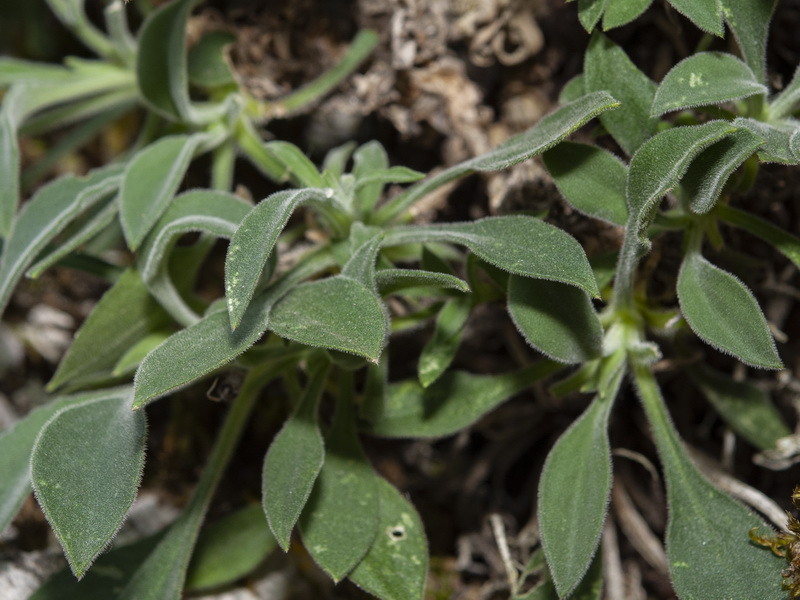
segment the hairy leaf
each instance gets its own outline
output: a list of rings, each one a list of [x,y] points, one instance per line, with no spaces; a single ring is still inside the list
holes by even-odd
[[[212,88],[236,84],[236,80],[229,65],[224,58],[224,49],[236,41],[236,36],[229,32],[223,31],[212,31],[205,34],[190,50],[187,59],[187,74],[190,83],[201,87]]]
[[[392,269],[380,270],[376,272],[376,283],[381,295],[389,295],[409,288],[420,287],[437,287],[465,292],[471,291],[468,284],[454,275],[425,270],[407,269]]]
[[[731,225],[742,229],[761,238],[769,243],[800,268],[800,239],[769,222],[755,215],[727,205],[718,205],[716,210],[721,219]]]
[[[128,397],[112,396],[92,399],[61,409],[45,424],[36,440],[31,458],[32,481],[38,501],[61,545],[73,572],[79,579],[98,555],[109,543],[121,525],[135,497],[143,469],[146,425],[144,412],[130,412]]]
[[[674,8],[692,21],[696,26],[705,31],[720,37],[724,36],[724,28],[721,16],[721,12],[718,0],[669,0],[669,2]]]
[[[582,290],[558,282],[510,276],[508,291],[508,311],[517,328],[529,344],[553,360],[571,364],[584,362],[600,356],[602,349],[602,327],[589,298]]]
[[[731,54],[720,52],[701,52],[682,60],[669,71],[660,84],[654,98],[651,113],[654,117],[667,112],[704,105],[724,103],[758,94],[766,94],[766,87],[758,82],[750,67]]]
[[[17,129],[5,105],[0,110],[0,180],[4,181],[0,189],[0,237],[7,239],[11,232],[15,214],[19,201],[20,188],[19,183],[20,159],[17,137]]]
[[[383,146],[376,140],[362,145],[353,153],[353,174],[358,182],[373,173],[387,169],[389,165],[388,156]],[[366,216],[373,211],[380,198],[383,188],[383,182],[376,181],[372,183],[362,184],[356,192],[358,207],[361,215]]]
[[[472,300],[469,296],[446,301],[439,313],[435,325],[433,334],[421,351],[418,363],[418,376],[423,387],[427,388],[441,376],[451,364],[460,345],[461,337],[472,307]]]
[[[285,170],[281,179],[291,181],[296,185],[309,188],[324,188],[325,184],[319,171],[310,159],[295,145],[287,142],[278,140],[265,143],[263,148],[278,160],[283,166]]]
[[[725,20],[736,38],[743,57],[761,83],[765,83],[766,77],[766,51],[769,23],[778,0],[720,0],[721,9]]]
[[[790,83],[778,94],[771,101],[769,107],[769,116],[771,121],[776,121],[791,116],[792,113],[797,110],[800,105],[800,66],[798,66]]]
[[[625,198],[625,188],[627,173],[627,166],[613,154],[596,146],[565,141],[544,153],[542,159],[560,191],[569,204],[582,213],[614,224],[624,226],[627,220],[627,208]]]
[[[607,4],[608,0],[578,0],[578,14],[579,20],[587,32],[591,32],[599,21]]]
[[[795,165],[800,164],[800,155],[792,147],[792,136],[797,134],[800,129],[800,122],[787,119],[767,123],[749,118],[738,118],[733,121],[734,126],[748,130],[765,140],[765,144],[761,148],[758,154],[761,162]]]
[[[684,259],[678,278],[677,289],[681,309],[692,330],[702,339],[717,349],[729,354],[750,365],[770,369],[781,369],[782,364],[762,311],[749,289],[737,278],[706,261],[699,253],[691,252]]]
[[[647,10],[651,4],[653,0],[607,0],[605,11],[603,15],[603,30],[607,30],[624,25],[634,20]]]

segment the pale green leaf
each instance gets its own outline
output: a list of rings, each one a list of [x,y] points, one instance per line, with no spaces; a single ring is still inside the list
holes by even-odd
[[[179,135],[162,138],[136,154],[126,167],[119,198],[120,206],[120,217],[127,244],[132,249],[136,249],[166,209],[182,181],[197,146],[205,138],[204,133],[191,136]]]
[[[366,174],[362,177],[356,180],[356,191],[364,187],[378,184],[381,185],[389,183],[407,183],[417,181],[425,176],[425,174],[403,166],[397,166],[381,169],[376,169]]]
[[[653,0],[607,0],[605,11],[603,15],[603,30],[607,30],[624,25],[634,20],[647,10],[651,4]]]
[[[60,542],[73,572],[80,579],[98,554],[106,547],[121,525],[135,497],[143,469],[146,426],[145,413],[130,411],[128,397],[117,396],[89,400],[60,410],[43,427],[35,443],[31,459],[32,481],[38,501],[53,530]]]
[[[624,226],[627,220],[627,208],[625,198],[625,188],[627,173],[627,166],[613,154],[596,146],[565,141],[544,153],[542,159],[560,191],[569,204],[582,213],[618,225]]]
[[[317,478],[311,495],[300,518],[299,525],[304,546],[317,564],[336,582],[340,581],[358,565],[367,553],[378,533],[380,504],[378,479],[362,450],[357,436],[351,399],[344,396],[339,398],[336,415],[330,432],[326,437],[325,462]]]
[[[650,116],[650,109],[657,85],[634,65],[622,49],[602,34],[596,31],[591,40],[585,56],[583,79],[586,92],[596,92],[604,89],[620,102],[623,109],[601,114],[599,118],[602,124],[627,154],[631,155],[649,138],[655,133],[658,120]]]
[[[372,141],[358,147],[353,155],[353,174],[358,182],[368,175],[388,168],[389,164],[388,156],[383,146],[378,141]],[[365,216],[371,213],[380,199],[383,188],[382,182],[376,182],[369,184],[364,184],[356,191],[359,213]]]
[[[132,345],[118,360],[114,366],[111,373],[113,377],[134,373],[141,362],[146,356],[171,335],[171,331],[160,330],[146,335]]]
[[[561,282],[581,288],[592,296],[597,296],[599,292],[587,259],[579,243],[565,232],[536,218],[524,216],[503,216],[486,218],[471,222],[423,226],[413,226],[397,227],[387,230],[383,247],[418,242],[444,242],[466,246],[474,253],[487,262],[513,274]]]
[[[766,82],[766,48],[770,21],[778,0],[720,0],[721,9],[725,20],[736,38],[743,57],[761,83]]]
[[[767,123],[749,118],[738,118],[733,121],[734,126],[747,129],[765,140],[765,144],[758,153],[759,159],[763,162],[793,165],[800,164],[800,156],[792,147],[792,138],[800,128],[800,122],[790,119],[784,119]]]
[[[64,229],[70,221],[114,191],[119,184],[121,170],[117,165],[94,170],[84,177],[69,175],[60,178],[41,188],[37,193],[25,206],[16,219],[11,236],[6,240],[0,265],[0,313],[4,309],[17,283],[27,268],[52,239]]]
[[[19,202],[20,186],[19,182],[20,172],[20,162],[19,147],[17,139],[17,129],[8,111],[4,110],[5,106],[0,111],[0,180],[4,181],[0,189],[0,237],[7,239],[11,231],[15,213]]]
[[[526,132],[516,135],[486,154],[463,162],[452,167],[431,178],[421,181],[402,194],[394,198],[377,211],[374,222],[384,223],[401,214],[422,197],[449,182],[477,171],[494,171],[504,169],[543,152],[552,147],[600,113],[619,106],[619,102],[606,92],[601,91],[585,95],[544,117],[534,126]]]
[[[715,409],[733,431],[761,450],[775,449],[776,440],[791,434],[781,415],[772,402],[768,393],[754,384],[747,381],[736,381],[722,373],[702,365],[698,365],[689,371],[692,378]]]
[[[748,534],[752,527],[767,529],[763,521],[733,499],[719,491],[703,478],[689,459],[673,426],[653,376],[648,367],[640,364],[637,368],[636,384],[656,441],[666,480],[669,518],[666,535],[667,554],[672,582],[677,596],[682,599],[708,598],[711,589],[715,598],[730,600],[785,600],[787,594],[781,587],[781,570],[787,563],[768,550],[752,543]]]
[[[726,204],[717,206],[717,213],[721,219],[733,226],[738,227],[761,238],[769,243],[800,268],[800,238],[793,235],[756,215],[737,209]]]
[[[61,65],[32,61],[9,56],[2,56],[0,59],[0,87],[6,87],[18,82],[39,82],[51,80],[57,82],[61,82],[69,78],[71,74],[69,70]]]
[[[379,231],[375,232],[372,228],[365,227],[360,223],[356,223],[351,227],[350,238],[350,244],[353,249],[351,254],[341,271],[341,276],[352,279],[363,285],[369,290],[376,293],[376,297],[378,301],[375,273],[377,255],[383,238],[383,233]]]
[[[571,364],[585,362],[601,355],[603,330],[589,297],[580,289],[554,281],[510,276],[508,290],[508,311],[517,328],[529,344],[549,358],[561,362]]]
[[[283,166],[285,170],[281,180],[288,180],[297,185],[310,188],[324,188],[325,184],[317,168],[298,147],[293,144],[283,141],[272,141],[264,144],[264,149],[278,160]]]
[[[379,520],[376,536],[368,552],[348,576],[353,583],[377,597],[386,600],[423,600],[428,563],[428,550],[423,523],[413,505],[389,483],[381,478],[376,478],[380,505]]]
[[[224,517],[201,532],[188,569],[185,588],[189,591],[194,591],[213,588],[232,583],[253,571],[276,547],[275,541],[270,532],[261,506],[253,504]]]
[[[798,66],[790,83],[778,94],[773,98],[769,105],[769,116],[771,121],[776,121],[791,116],[792,113],[797,110],[800,105],[800,66]]]
[[[327,201],[322,189],[282,190],[269,196],[249,212],[232,237],[226,258],[225,269],[225,285],[227,305],[232,327],[237,328],[252,298],[263,270],[280,234],[294,210],[304,202],[312,200]]]
[[[348,162],[356,149],[356,142],[351,141],[343,144],[328,151],[323,161],[322,167],[323,171],[323,177],[331,176],[338,179],[344,172]]]
[[[548,454],[539,483],[538,520],[542,543],[552,579],[560,597],[565,597],[571,593],[585,575],[597,550],[607,511],[612,480],[610,447],[607,433],[609,415],[625,369],[619,367],[605,393],[598,395],[580,418],[562,435]]]
[[[224,49],[236,41],[237,37],[228,31],[209,31],[189,51],[187,62],[187,71],[189,82],[193,85],[209,88],[213,88],[236,84],[236,80],[233,75],[230,67],[224,57]]]
[[[310,495],[325,459],[325,449],[318,423],[318,407],[329,370],[323,362],[320,368],[310,374],[310,379],[297,407],[270,445],[265,457],[262,474],[262,488],[263,510],[273,535],[282,549],[288,551],[292,531]]]
[[[691,252],[684,258],[678,277],[677,290],[681,309],[692,330],[704,341],[721,351],[732,355],[748,365],[770,369],[781,369],[782,364],[764,316],[756,300],[748,288],[737,278],[706,261],[699,253]]]
[[[714,207],[731,173],[753,154],[764,142],[760,137],[745,129],[740,129],[713,144],[698,155],[693,161],[683,177],[681,183],[683,194],[693,212],[699,214],[707,213]]]
[[[549,361],[543,361],[515,372],[498,375],[475,375],[460,371],[447,371],[430,387],[424,389],[415,378],[391,384],[386,391],[385,402],[380,416],[372,422],[361,424],[361,430],[368,434],[382,437],[423,438],[441,437],[453,434],[467,427],[496,407],[536,382],[563,368],[560,364]]]
[[[468,284],[458,277],[445,273],[424,270],[408,269],[384,269],[376,272],[376,284],[381,295],[393,294],[410,288],[421,287],[433,287],[456,290],[462,292],[470,292]]]
[[[656,92],[651,111],[653,117],[672,111],[699,106],[724,103],[758,94],[766,94],[766,87],[758,82],[750,67],[731,54],[720,52],[701,52],[682,60],[669,71],[661,82]]]
[[[128,349],[149,333],[165,325],[169,318],[152,297],[135,269],[127,269],[112,288],[105,293],[84,322],[48,385],[48,389],[52,390],[68,383],[78,383],[109,372]]]
[[[579,21],[587,32],[591,33],[594,28],[599,21],[607,4],[608,0],[578,0],[578,13]]]
[[[720,8],[718,0],[668,0],[671,5],[679,12],[691,20],[696,26],[705,31],[721,38],[724,34],[724,27]]]
[[[439,378],[451,364],[459,347],[463,331],[472,307],[472,297],[466,296],[447,301],[438,314],[434,328],[433,334],[422,349],[418,362],[418,376],[423,387],[427,388]]]

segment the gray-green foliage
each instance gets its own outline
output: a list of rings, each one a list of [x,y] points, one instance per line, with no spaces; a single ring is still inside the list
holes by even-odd
[[[778,369],[782,363],[762,309],[744,282],[705,259],[726,243],[721,222],[757,235],[799,265],[800,239],[735,205],[761,162],[800,164],[800,72],[775,96],[767,87],[765,48],[775,0],[668,0],[669,5],[709,34],[733,33],[742,58],[717,50],[692,53],[656,82],[611,39],[596,31],[588,41],[582,71],[562,92],[563,105],[490,151],[428,176],[399,165],[377,141],[333,148],[319,167],[300,148],[283,140],[261,141],[269,119],[307,107],[353,71],[378,42],[375,32],[360,32],[339,64],[295,93],[263,103],[241,88],[222,52],[231,36],[213,31],[188,48],[185,24],[198,0],[173,0],[146,14],[136,35],[128,29],[125,7],[117,0],[104,13],[104,28],[87,19],[81,0],[48,0],[55,14],[100,58],[68,60],[60,67],[0,58],[0,86],[6,89],[0,111],[0,307],[4,308],[23,275],[37,276],[54,264],[90,265],[114,281],[78,332],[48,388],[101,389],[57,398],[0,437],[0,530],[12,520],[33,482],[37,497],[81,585],[57,576],[37,594],[41,598],[177,599],[186,591],[228,584],[254,570],[276,544],[287,551],[295,535],[334,582],[346,578],[381,599],[422,600],[429,554],[422,521],[410,501],[374,471],[358,437],[435,438],[457,434],[518,393],[575,364],[575,370],[552,389],[594,393],[585,413],[556,441],[543,467],[536,510],[543,543],[519,579],[537,578],[532,589],[512,589],[513,599],[600,598],[603,562],[599,552],[612,486],[610,422],[631,375],[664,467],[670,519],[666,539],[671,579],[680,599],[780,598],[780,559],[748,542],[747,531],[763,522],[704,479],[688,458],[664,405],[651,365],[662,356],[681,359],[703,342],[753,367]],[[135,495],[144,458],[145,410],[150,403],[227,369],[245,373],[194,493],[176,521],[157,536],[99,557],[100,573],[86,572],[117,531]],[[590,256],[571,233],[531,215],[498,215],[454,223],[409,224],[413,204],[459,178],[508,168],[539,154],[568,205],[617,234],[622,246],[615,254]],[[690,376],[731,430],[762,450],[790,432],[766,394],[753,384],[698,365]],[[203,536],[202,525],[220,479],[254,410],[264,410],[277,434],[263,443],[262,502],[220,521]],[[524,341],[544,358],[491,374],[451,368],[463,357],[462,342],[480,306],[501,304]],[[119,160],[82,176],[67,175],[38,188],[20,211],[19,202],[57,159],[136,106],[147,113],[139,138]],[[638,265],[665,228],[683,233],[681,272],[663,275],[672,292],[653,297]],[[609,29],[633,22],[651,6],[651,0],[577,0],[578,17],[586,29]],[[390,382],[393,332],[424,329],[431,330],[412,378]],[[254,204],[230,193],[236,181],[238,155],[279,185],[289,185]],[[73,127],[39,164],[22,172],[17,137]],[[208,188],[179,193],[200,154],[210,161]],[[601,146],[566,139],[596,118],[608,141]],[[218,239],[226,240],[224,275],[206,267]],[[106,251],[125,247],[134,261],[109,265]],[[107,387],[131,378],[134,386]]]

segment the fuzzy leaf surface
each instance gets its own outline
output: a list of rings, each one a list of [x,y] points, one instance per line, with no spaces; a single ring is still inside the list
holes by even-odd
[[[250,303],[263,270],[280,234],[294,210],[302,203],[311,200],[327,201],[322,189],[302,189],[282,191],[272,194],[260,203],[246,215],[231,239],[225,263],[225,285],[227,304],[231,324],[234,329],[238,327]]]
[[[39,504],[63,548],[72,571],[80,578],[117,532],[135,498],[143,469],[146,426],[145,413],[130,411],[128,397],[113,396],[89,400],[61,409],[45,424],[36,440],[31,458],[31,469],[33,484]]]
[[[800,104],[800,66],[798,66],[790,83],[778,94],[771,101],[769,107],[769,112],[770,120],[775,121],[788,117],[797,109]]]
[[[353,174],[357,181],[362,181],[370,174],[387,169],[389,165],[389,160],[385,149],[378,141],[372,141],[358,147],[353,154]],[[358,207],[361,214],[366,216],[373,210],[380,199],[383,188],[382,182],[362,183],[356,192]]]
[[[721,11],[718,0],[668,0],[673,7],[693,22],[696,26],[705,31],[713,34],[719,37],[723,37],[724,33],[724,27],[722,19]]]
[[[388,229],[382,246],[388,246],[418,242],[426,243],[441,242],[463,245],[485,261],[513,274],[542,279],[557,281],[580,288],[592,296],[597,296],[599,292],[586,256],[580,244],[565,232],[536,218],[524,216],[503,216],[486,218],[471,222],[423,226],[410,226]]]
[[[784,560],[750,541],[748,533],[752,527],[760,527],[762,533],[772,532],[761,520],[743,506],[711,485],[697,470],[687,455],[671,421],[652,374],[643,372],[648,366],[638,366],[636,384],[654,435],[666,478],[669,518],[666,535],[667,554],[673,586],[679,598],[706,598],[712,589],[715,598],[735,600],[785,600],[786,592],[781,589],[780,571],[786,564]]]
[[[542,159],[561,193],[570,205],[583,214],[617,225],[624,226],[627,220],[627,208],[625,198],[625,187],[627,175],[627,166],[612,153],[593,145],[565,141],[544,153]]]
[[[650,109],[656,90],[656,84],[634,65],[622,49],[602,34],[595,32],[591,39],[584,60],[584,69],[583,78],[586,92],[605,90],[620,102],[624,109],[600,114],[599,119],[603,125],[627,154],[631,155],[656,132],[657,119],[650,116]]]
[[[748,365],[767,369],[781,369],[782,364],[764,316],[756,300],[748,288],[735,276],[711,264],[698,253],[692,252],[685,257],[678,276],[677,290],[681,310],[693,331],[707,343],[721,351],[732,355]]]
[[[698,214],[708,213],[717,202],[730,175],[765,142],[762,138],[745,129],[740,129],[713,144],[698,155],[691,164],[681,181],[682,189],[692,211]]]
[[[624,25],[634,20],[647,10],[651,4],[653,0],[607,0],[605,10],[603,16],[603,29],[607,31],[610,29]]]
[[[532,384],[561,369],[563,365],[549,361],[543,361],[515,372],[499,375],[475,375],[461,371],[448,370],[428,388],[424,388],[415,378],[390,384],[386,391],[384,404],[380,417],[371,422],[361,424],[362,431],[373,436],[395,438],[433,438],[451,435],[470,425],[494,408],[522,391]]]
[[[660,84],[654,98],[651,113],[654,116],[681,109],[727,102],[767,92],[766,87],[758,81],[749,66],[731,54],[720,52],[700,52],[681,61],[668,72]]]
[[[800,268],[800,238],[797,237],[767,221],[755,215],[728,205],[719,205],[716,210],[721,219],[730,225],[740,228],[765,240]]]
[[[578,0],[578,13],[579,21],[587,32],[591,33],[601,18],[607,4],[608,0]]]
[[[20,157],[17,136],[17,128],[8,111],[3,108],[0,111],[0,178],[4,182],[0,189],[0,236],[7,240],[12,229],[12,225],[19,201],[20,188],[19,184],[20,170]]]
[[[321,368],[311,374],[310,380],[297,408],[273,440],[265,457],[262,474],[262,488],[263,510],[273,535],[282,549],[288,551],[292,531],[310,495],[325,459],[325,447],[318,423],[318,407],[328,372],[328,368]]]
[[[227,31],[212,31],[205,34],[190,50],[187,59],[187,73],[189,81],[192,85],[197,85],[202,87],[211,88],[234,84],[236,81],[230,67],[224,57],[224,49],[236,41],[237,37]]]
[[[421,351],[418,363],[418,374],[421,385],[427,388],[442,375],[452,362],[459,347],[463,331],[472,307],[472,300],[469,296],[446,301],[436,319],[433,334]]]
[[[168,323],[168,315],[152,297],[135,269],[127,269],[112,287],[101,298],[76,334],[74,341],[65,354],[48,386],[48,390],[53,390],[67,383],[76,382],[110,371],[129,348],[149,333]]]
[[[737,41],[743,57],[756,76],[759,82],[764,83],[766,79],[766,48],[770,21],[778,0],[720,0],[721,9],[725,20],[732,31]]]
[[[428,548],[423,523],[413,505],[387,481],[376,476],[380,508],[377,534],[368,552],[348,576],[353,583],[377,597],[386,600],[423,600],[428,563]]]
[[[178,135],[162,138],[140,151],[130,162],[126,168],[119,197],[120,209],[120,219],[128,246],[132,249],[136,249],[167,208],[179,186],[187,170],[192,157],[203,135]]]
[[[12,233],[4,245],[0,270],[0,314],[4,309],[13,290],[27,268],[37,256],[68,224],[72,220],[114,191],[119,184],[120,168],[115,166],[94,170],[83,177],[68,175],[60,178],[42,187],[24,207],[15,221]]]
[[[325,184],[322,177],[317,168],[309,158],[296,145],[280,140],[264,143],[263,148],[282,164],[285,170],[281,179],[292,181],[296,185],[306,188],[324,188]]]
[[[794,165],[800,164],[800,155],[792,146],[792,138],[800,129],[800,122],[788,119],[767,123],[749,118],[738,118],[733,121],[734,126],[747,129],[765,140],[765,145],[761,147],[758,155],[761,162]]]
[[[387,295],[407,289],[418,287],[435,287],[466,292],[470,291],[469,285],[461,279],[453,275],[427,270],[405,269],[384,269],[376,272],[376,283],[381,295]]]
[[[606,392],[598,395],[584,413],[559,439],[548,454],[539,483],[538,519],[543,546],[552,578],[560,597],[564,597],[574,590],[587,571],[596,552],[608,508],[611,485],[611,456],[607,430],[609,416],[624,370],[620,368]]]
[[[378,479],[362,450],[356,433],[352,402],[347,398],[340,398],[335,419],[330,432],[326,438],[326,449],[325,462],[317,478],[311,495],[300,518],[299,525],[304,546],[317,564],[336,582],[340,581],[358,565],[370,549],[378,531],[380,511]]]
[[[600,356],[602,349],[602,327],[589,298],[581,289],[553,281],[510,276],[508,290],[508,311],[516,327],[530,345],[552,360],[569,364],[581,363]]]

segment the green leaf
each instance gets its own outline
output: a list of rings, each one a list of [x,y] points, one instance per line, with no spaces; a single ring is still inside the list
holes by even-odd
[[[548,454],[539,483],[538,520],[542,542],[552,579],[560,597],[569,595],[585,575],[597,550],[607,511],[612,478],[610,449],[607,430],[609,415],[625,371],[624,364],[616,365],[616,371],[604,393],[599,394],[579,419],[562,435]]]
[[[666,536],[667,554],[673,586],[679,598],[706,598],[713,592],[713,597],[734,600],[785,600],[786,592],[781,589],[780,570],[786,565],[785,560],[750,542],[748,532],[753,526],[767,528],[763,521],[737,502],[715,488],[703,478],[689,459],[673,426],[653,376],[646,365],[636,365],[636,385],[654,434],[666,480],[669,518]]]
[[[761,162],[794,165],[800,164],[800,155],[792,148],[792,138],[800,129],[800,125],[795,121],[787,119],[767,123],[749,118],[738,118],[733,121],[734,126],[748,130],[765,140],[765,144],[758,153],[759,158]]]
[[[237,40],[236,36],[229,32],[223,31],[210,31],[203,36],[191,49],[188,54],[187,71],[189,82],[193,85],[208,88],[216,88],[237,83],[224,56],[224,48]]]
[[[603,30],[607,30],[624,25],[634,20],[647,10],[651,4],[653,0],[607,0],[605,11],[603,15]]]
[[[594,28],[599,21],[607,4],[608,0],[578,0],[578,14],[579,20],[587,32],[591,33]]]
[[[361,430],[371,435],[394,438],[431,438],[451,435],[467,427],[494,408],[538,381],[561,369],[563,365],[549,361],[542,361],[518,371],[499,375],[475,375],[460,371],[446,371],[431,387],[425,388],[414,378],[391,384],[387,390],[381,415],[373,422],[361,424]]]
[[[39,189],[37,193],[25,206],[16,219],[11,236],[6,240],[0,265],[0,314],[4,309],[17,283],[27,268],[50,241],[62,231],[70,221],[114,191],[119,183],[120,167],[110,166],[92,171],[84,177],[69,175],[60,178]]]
[[[279,336],[310,346],[333,349],[358,355],[374,361],[381,355],[387,333],[387,317],[383,305],[372,291],[360,283],[347,277],[337,276],[302,284],[289,291],[273,308],[268,328]]]
[[[582,290],[558,282],[510,276],[508,291],[508,311],[516,327],[530,345],[551,359],[570,364],[585,362],[600,356],[602,349],[603,330],[590,299]]]
[[[383,243],[383,247],[418,242],[444,242],[463,245],[487,262],[513,274],[561,282],[581,288],[592,296],[597,296],[599,292],[590,267],[582,248],[576,240],[561,230],[536,218],[524,216],[503,216],[486,218],[471,222],[423,226],[407,226],[388,229]]]
[[[390,483],[376,476],[380,507],[379,520],[376,536],[368,552],[348,576],[353,583],[377,597],[386,600],[423,600],[428,562],[428,549],[423,524],[415,508]]]
[[[93,399],[61,409],[44,425],[36,441],[31,458],[32,479],[37,498],[47,519],[60,542],[73,572],[79,579],[108,544],[121,525],[135,497],[143,469],[146,425],[144,412],[131,412],[128,397],[112,397]]]
[[[357,142],[351,141],[329,150],[323,160],[322,168],[323,170],[323,177],[331,176],[335,178],[339,178],[343,175],[348,162],[353,154]]]
[[[692,212],[702,214],[709,212],[718,200],[731,173],[753,154],[764,142],[760,137],[745,129],[740,129],[718,141],[699,154],[693,161],[681,181],[683,196],[687,201]]]
[[[721,9],[725,20],[736,38],[743,57],[761,83],[766,83],[766,52],[769,24],[778,0],[720,0]]]
[[[750,67],[731,54],[719,52],[700,52],[681,61],[668,72],[657,89],[651,111],[653,117],[672,111],[699,106],[724,103],[758,94],[766,94],[766,87],[758,82]]]
[[[381,185],[389,183],[407,183],[417,181],[425,176],[424,173],[402,166],[396,166],[383,169],[376,169],[356,180],[356,191],[366,186]]]
[[[197,146],[205,137],[204,133],[191,136],[179,135],[162,138],[136,154],[126,167],[119,198],[120,206],[120,217],[127,244],[133,251],[137,248],[165,210],[181,183]]]
[[[800,239],[765,220],[755,215],[730,206],[726,205],[718,205],[716,209],[717,213],[722,220],[731,225],[742,229],[761,238],[773,246],[796,265],[800,269]]]
[[[373,172],[385,170],[389,167],[388,156],[383,146],[378,141],[372,141],[358,147],[353,155],[353,174],[358,182]],[[383,188],[382,182],[376,182],[369,184],[363,184],[356,192],[358,207],[361,215],[367,216],[373,211],[380,198]]]
[[[272,141],[264,144],[264,149],[278,160],[284,167],[283,180],[290,180],[293,184],[310,188],[324,188],[325,184],[317,168],[295,144],[282,141]]]
[[[721,16],[721,11],[718,0],[669,0],[669,2],[674,8],[692,21],[696,26],[705,31],[713,34],[719,37],[723,37],[724,33],[724,28]]]
[[[463,331],[472,307],[472,298],[468,296],[446,301],[438,315],[433,334],[421,351],[418,363],[418,376],[423,387],[427,388],[439,378],[451,364],[459,347]]]
[[[770,369],[781,369],[782,364],[762,311],[749,289],[736,277],[716,267],[704,259],[699,253],[691,252],[684,258],[678,277],[677,290],[681,309],[692,330],[704,341],[721,351],[732,355],[748,365]]]
[[[461,279],[453,275],[431,271],[411,269],[392,269],[380,270],[376,272],[376,284],[381,295],[390,295],[410,288],[423,287],[439,287],[445,289],[451,289],[465,293],[470,291],[468,284]]]
[[[7,240],[11,232],[15,214],[19,201],[19,180],[20,162],[19,147],[17,139],[17,128],[4,104],[0,112],[0,180],[4,181],[0,189],[0,237]]]
[[[231,239],[225,263],[225,286],[227,303],[231,326],[235,329],[239,327],[243,316],[252,298],[263,270],[280,234],[294,210],[303,203],[310,200],[327,201],[322,189],[302,189],[282,191],[272,194],[253,208],[243,220]]]
[[[148,334],[164,326],[168,321],[168,316],[152,297],[135,269],[127,269],[115,285],[104,294],[77,333],[73,342],[48,385],[48,390],[53,390],[65,384],[84,381],[101,374],[107,374],[128,349]]]
[[[168,259],[173,248],[181,235],[191,232],[204,232],[220,238],[231,238],[252,207],[248,202],[232,194],[211,190],[192,190],[175,198],[154,226],[152,232],[145,240],[139,252],[138,265],[143,279],[151,293],[176,320],[187,326],[200,320],[178,292],[170,276]]]
[[[224,517],[201,532],[188,569],[185,588],[189,591],[195,591],[218,587],[232,583],[253,571],[274,549],[276,545],[267,525],[261,505],[253,504]]]
[[[263,509],[274,537],[285,552],[289,549],[291,533],[308,499],[325,460],[325,449],[318,423],[318,411],[319,403],[329,371],[329,363],[320,363],[320,368],[310,374],[309,382],[296,409],[273,440],[265,457],[262,475],[262,487]]]
[[[629,167],[626,194],[629,216],[636,225],[634,232],[640,235],[644,232],[660,199],[675,186],[686,171],[694,158],[704,149],[724,137],[734,132],[735,128],[723,121],[712,121],[702,125],[669,129],[656,135],[643,144],[633,157]]]
[[[146,356],[171,335],[171,331],[166,331],[162,330],[147,334],[129,348],[117,361],[112,370],[111,375],[115,377],[134,373],[141,362]]]
[[[569,204],[581,213],[618,225],[624,226],[627,220],[627,208],[625,198],[625,188],[627,173],[627,166],[613,154],[596,146],[565,141],[544,153],[542,159],[560,191]]]
[[[558,103],[560,105],[566,104],[574,101],[585,95],[584,80],[583,74],[578,74],[567,82],[562,88],[559,94]]]
[[[422,181],[385,204],[375,215],[374,222],[385,223],[399,215],[409,208],[418,200],[444,184],[477,171],[492,171],[501,170],[548,150],[600,113],[619,106],[619,102],[606,92],[600,92],[587,94],[544,117],[532,128],[511,138],[488,153],[456,165],[431,178]]]
[[[71,74],[69,70],[61,65],[32,61],[9,56],[2,56],[0,59],[0,87],[6,87],[18,82],[39,82],[51,80],[57,82],[61,82],[69,78]]]
[[[689,370],[691,377],[712,405],[733,431],[761,450],[773,449],[777,440],[791,434],[782,417],[770,399],[769,394],[759,387],[747,381],[736,381],[724,374],[703,365],[699,365]]]
[[[616,98],[624,109],[602,114],[599,118],[603,125],[627,154],[631,155],[648,139],[656,132],[658,120],[650,116],[650,109],[656,89],[656,84],[634,65],[623,50],[602,34],[596,31],[591,40],[585,56],[583,78],[586,92],[605,90]]]
[[[798,66],[790,83],[778,94],[773,98],[769,105],[769,116],[771,121],[778,121],[791,115],[797,109],[800,104],[800,66]]]
[[[339,397],[337,411],[332,428],[326,439],[326,451],[325,462],[314,485],[312,493],[300,518],[299,525],[304,546],[317,564],[336,582],[340,581],[358,565],[370,549],[378,531],[380,505],[378,480],[361,448],[356,431],[351,397]]]
[[[188,93],[187,70],[187,55],[185,37],[185,31],[189,15],[198,0],[177,0],[160,6],[148,16],[139,33],[136,69],[137,81],[141,95],[150,108],[168,119],[178,121],[192,121],[192,109]]]
[[[129,397],[130,387],[126,387],[54,398],[50,403],[31,412],[12,427],[0,434],[0,480],[4,483],[0,488],[0,530],[4,530],[11,522],[19,510],[26,496],[31,493],[30,459],[35,440],[45,423],[60,409],[91,399],[116,397],[121,398]]]

